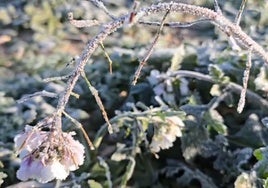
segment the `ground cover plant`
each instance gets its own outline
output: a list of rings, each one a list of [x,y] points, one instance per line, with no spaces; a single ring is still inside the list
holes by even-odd
[[[0,2],[0,66],[0,111],[1,127],[0,184],[5,187],[198,187],[267,187],[268,137],[267,65],[268,61],[266,32],[268,23],[267,2],[250,0],[234,1],[129,1],[125,0],[111,1],[92,0],[88,1],[61,0],[35,1],[23,1],[14,0]]]

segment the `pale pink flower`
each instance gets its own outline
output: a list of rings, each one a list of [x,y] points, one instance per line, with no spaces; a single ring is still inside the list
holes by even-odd
[[[84,146],[73,138],[74,132],[69,133],[61,132],[62,131],[56,132],[42,131],[37,128],[26,125],[25,132],[16,136],[14,140],[15,142],[15,148],[19,151],[20,155],[19,156],[22,161],[19,169],[17,172],[17,178],[23,181],[30,179],[35,179],[41,183],[45,183],[55,179],[63,180],[66,179],[70,172],[76,170],[79,166],[83,164],[84,160]]]
[[[84,162],[84,146],[79,142],[73,139],[72,135],[75,135],[74,131],[69,133],[63,133],[63,137],[65,140],[66,147],[68,148],[66,155],[64,155],[62,160],[61,162],[67,167],[68,165],[69,170],[72,171],[77,169],[77,166],[79,166],[83,164]],[[68,153],[69,152],[71,153]]]
[[[36,159],[31,155],[29,155],[23,159],[19,170],[17,172],[17,178],[23,181],[25,181],[29,179],[35,179],[39,182],[41,183],[45,183],[50,181],[54,179],[54,178],[62,180],[66,178],[67,177],[69,173],[62,164],[57,161],[55,161],[50,164],[44,165],[40,160]]]
[[[15,143],[15,148],[17,151],[21,150],[30,152],[32,151],[41,145],[47,137],[49,132],[41,131],[40,130],[28,125],[27,126],[26,124],[24,133],[22,133],[18,135],[16,135],[14,139]],[[25,144],[27,141],[27,145]]]

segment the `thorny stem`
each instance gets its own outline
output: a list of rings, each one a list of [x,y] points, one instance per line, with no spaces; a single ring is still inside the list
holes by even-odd
[[[148,15],[157,13],[161,12],[165,12],[168,10],[171,12],[180,12],[211,20],[212,24],[216,25],[218,27],[225,33],[229,36],[232,36],[239,44],[248,49],[252,47],[252,53],[256,53],[258,55],[268,64],[268,55],[262,47],[243,31],[242,31],[241,27],[237,25],[230,21],[222,15],[210,9],[198,6],[185,4],[181,3],[170,2],[168,3],[161,3],[145,8],[138,10],[136,16],[136,21]],[[107,36],[115,31],[119,28],[122,27],[125,20],[129,18],[129,14],[126,14],[104,25],[100,33],[95,36],[94,38],[89,41],[81,55],[75,68],[67,82],[67,85],[64,92],[60,95],[58,103],[56,113],[55,111],[56,116],[60,117],[65,108],[73,89],[85,66],[92,54],[96,50],[100,43],[104,41]],[[57,125],[61,127],[61,124]]]

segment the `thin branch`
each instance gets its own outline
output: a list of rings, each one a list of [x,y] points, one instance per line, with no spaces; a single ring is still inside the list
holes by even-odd
[[[168,10],[164,16],[162,20],[159,28],[153,41],[150,46],[148,50],[145,54],[144,58],[140,61],[139,67],[137,69],[135,73],[134,78],[132,82],[133,85],[136,85],[138,79],[140,75],[142,69],[145,65],[150,56],[151,56],[153,49],[157,42],[159,38],[161,32],[164,26],[164,22],[166,18],[170,11]]]
[[[207,81],[208,82],[215,83],[211,76],[203,74],[198,72],[185,70],[181,70],[177,71],[173,71],[170,75],[170,76],[175,77],[175,76],[186,77],[195,78],[199,80]]]
[[[108,116],[106,112],[103,104],[98,94],[98,91],[92,86],[90,82],[87,78],[84,72],[82,72],[82,76],[85,80],[86,81],[88,86],[90,90],[90,91],[94,97],[102,113],[102,115],[104,119],[108,125],[108,130],[111,135],[113,132],[112,126],[109,120]]]
[[[235,23],[236,25],[240,25],[242,15],[246,5],[247,0],[242,0],[242,2],[240,6],[239,11],[235,19]]]
[[[236,41],[233,37],[234,36],[229,36],[228,39],[229,45],[231,46],[232,50],[237,51],[241,51],[241,49],[239,45],[238,45]]]
[[[56,77],[44,78],[43,81],[46,82],[50,82],[64,80],[69,79],[71,75],[70,74],[68,75]]]
[[[111,14],[108,10],[104,4],[101,0],[89,0],[90,2],[98,8],[102,9],[108,16],[114,20],[116,20],[116,17]]]
[[[241,27],[235,24],[223,16],[223,15],[216,12],[210,9],[198,6],[185,4],[181,3],[169,2],[171,3],[160,3],[156,5],[153,5],[150,7],[137,11],[136,17],[137,21],[140,19],[145,17],[145,16],[165,11],[170,9],[170,12],[181,12],[192,15],[202,18],[208,19],[228,36],[232,36],[239,44],[248,49],[252,46],[252,52],[257,54],[258,55],[267,63],[268,63],[268,55],[264,49],[241,29]]]
[[[44,91],[35,92],[35,93],[23,96],[21,99],[17,100],[17,103],[24,103],[26,101],[31,99],[32,98],[41,96],[44,97],[57,98],[58,96],[56,93],[50,92],[43,90]]]
[[[161,12],[166,12],[168,9],[171,12],[179,12],[184,13],[211,20],[211,22],[222,30],[227,36],[231,36],[242,45],[248,49],[252,47],[252,52],[258,55],[268,64],[268,55],[264,49],[241,29],[238,25],[234,24],[222,15],[210,9],[198,6],[185,4],[181,3],[169,2],[171,3],[161,3],[144,8],[138,10],[135,17],[137,22],[142,18],[149,15],[155,14]],[[57,109],[55,113],[60,116],[69,100],[70,95],[87,62],[100,43],[104,41],[108,35],[114,32],[119,28],[123,27],[125,21],[129,18],[129,14],[126,14],[104,25],[102,31],[99,33],[89,41],[77,62],[76,66],[70,77],[67,82],[67,85],[64,92],[59,98]]]
[[[135,0],[133,4],[132,9],[125,23],[127,26],[132,26],[134,22],[135,24],[136,20],[137,22],[136,17],[137,10],[140,4],[141,3]]]
[[[55,113],[55,114],[59,115],[64,111],[65,107],[68,102],[73,89],[78,79],[83,71],[86,64],[93,53],[97,48],[100,42],[102,42],[107,36],[113,32],[118,28],[123,25],[125,18],[125,16],[122,17],[103,26],[103,29],[99,34],[89,41],[84,50],[78,59],[78,61],[75,68],[67,82],[67,85],[64,92],[59,98],[57,109]]]
[[[212,20],[206,19],[200,19],[195,21],[189,22],[183,22],[185,23],[177,22],[171,22],[165,23],[162,25],[166,27],[177,28],[185,28],[190,27],[197,24],[206,22],[210,22]],[[141,24],[150,25],[156,26],[160,26],[161,24],[160,22],[156,22],[144,21],[140,21],[137,23]]]
[[[74,13],[70,12],[68,14],[68,19],[71,24],[78,28],[90,27],[93,26],[100,25],[100,23],[96,20],[92,19],[94,20],[76,20],[73,18],[73,14]]]
[[[71,94],[69,94],[77,99],[81,98],[80,97],[80,95],[74,92],[71,92]]]
[[[77,128],[81,130],[84,136],[84,137],[86,140],[91,150],[95,150],[95,148],[93,144],[89,138],[84,128],[83,129],[83,125],[78,121],[69,115],[67,112],[63,111],[63,114],[74,123],[77,127]]]
[[[239,101],[237,109],[237,112],[240,113],[243,111],[245,104],[246,93],[248,84],[249,77],[250,75],[250,71],[252,64],[252,50],[250,49],[248,53],[248,59],[246,65],[246,69],[244,70],[243,81],[243,88],[241,92]]]
[[[109,166],[106,162],[102,157],[98,156],[97,158],[99,161],[100,166],[104,168],[105,172],[106,180],[107,180],[108,188],[112,188],[113,187],[113,183],[111,177],[111,171]]]
[[[219,5],[217,0],[214,0],[214,6],[215,10],[218,14],[222,14],[222,12]]]
[[[36,124],[35,127],[40,128],[45,127],[49,127],[49,125],[51,125],[53,121],[53,117],[54,119],[53,115],[49,116],[48,116],[43,119]]]
[[[105,49],[105,48],[102,42],[101,41],[100,45],[103,51],[105,56],[107,59],[109,63],[109,71],[112,75],[112,65],[113,63],[109,55]]]
[[[74,64],[76,62],[76,58],[74,56],[66,65],[66,67],[70,67],[69,66]]]
[[[220,102],[224,101],[224,99],[228,97],[229,93],[226,91],[224,92],[220,96],[214,97],[211,101],[210,103],[209,101],[208,108],[212,110],[217,108],[219,106]]]
[[[178,70],[180,71],[174,71],[170,76],[190,77],[193,78],[200,80],[206,81],[208,82],[215,83],[213,79],[208,75],[192,71],[182,70]],[[262,97],[248,89],[246,91],[246,97],[248,98],[248,102],[262,107],[267,110],[268,110],[268,101],[262,98]],[[243,87],[235,83],[231,82],[229,82],[226,86],[228,89],[238,95],[240,95],[243,89]]]

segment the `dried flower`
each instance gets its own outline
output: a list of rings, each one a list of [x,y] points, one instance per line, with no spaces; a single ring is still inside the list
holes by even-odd
[[[73,139],[74,132],[67,133],[59,131],[42,131],[38,128],[33,127],[26,125],[25,132],[16,136],[14,140],[16,149],[19,151],[22,162],[20,167],[17,173],[17,178],[23,181],[30,179],[35,179],[41,183],[45,183],[50,181],[54,179],[58,179],[62,180],[66,179],[70,171],[76,170],[79,166],[83,164],[84,160],[84,146],[79,142]]]
[[[165,117],[165,120],[164,120],[159,117],[153,117],[154,121],[158,122],[158,124],[159,125],[155,126],[155,130],[156,130],[151,142],[150,147],[150,148],[153,153],[157,153],[158,152],[162,149],[167,149],[173,146],[173,142],[177,139],[175,138],[178,137],[182,136],[182,131],[181,131],[184,126],[184,124],[182,120],[179,117],[175,116],[171,116],[169,117]]]

